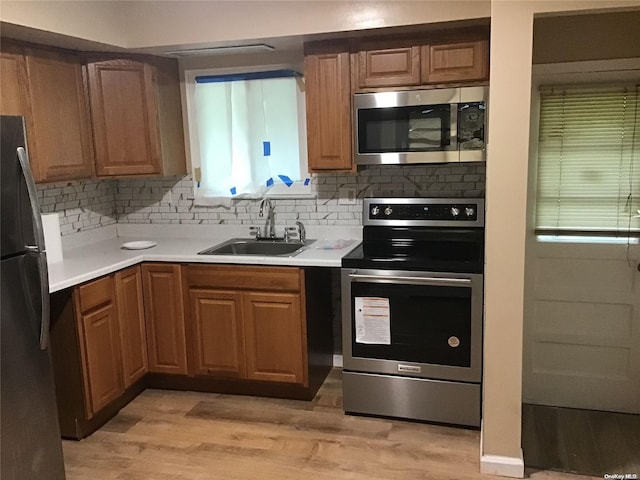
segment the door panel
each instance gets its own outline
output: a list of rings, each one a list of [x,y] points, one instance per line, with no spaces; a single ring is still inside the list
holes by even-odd
[[[127,388],[148,372],[145,322],[142,291],[142,282],[140,267],[134,267],[115,273],[115,287],[121,345],[124,387]]]
[[[0,115],[26,115],[26,110],[23,104],[22,97],[21,84],[25,75],[24,72],[24,57],[19,54],[0,52],[0,78],[2,78],[2,88],[0,91]]]
[[[640,258],[638,245],[592,244],[578,244],[537,242],[534,247],[531,280],[530,297],[527,301],[525,329],[524,385],[523,394],[525,402],[529,403],[634,413],[640,413],[640,273],[637,268]]]
[[[162,264],[144,264],[142,268],[144,297],[147,333],[147,343],[149,355],[149,372],[187,375],[187,369],[185,325],[184,318],[182,291],[182,278],[180,265]]]
[[[4,257],[24,252],[26,245],[34,245],[36,242],[33,224],[32,211],[26,183],[17,154],[17,148],[26,146],[22,116],[2,116],[0,127],[1,142],[0,171],[0,233],[1,237],[0,250],[0,256]]]
[[[194,362],[194,373],[198,375],[216,375],[241,378],[245,376],[244,347],[244,337],[242,325],[242,294],[228,291],[200,290],[190,290],[191,320],[194,330],[193,340]]]
[[[76,178],[89,178],[93,173],[93,160],[92,135],[85,96],[82,66],[79,57],[72,55],[62,55],[29,50],[26,59],[29,94],[32,118],[27,118],[27,129],[31,150],[30,155],[36,181],[66,180]]]
[[[32,297],[22,286],[29,283],[28,278],[38,278],[37,266],[33,257],[20,256],[1,261],[0,326],[0,385],[0,428],[2,439],[0,470],[4,479],[43,479],[64,480],[64,469],[52,370],[49,350],[41,351],[39,345],[39,318],[31,307]]]
[[[350,170],[353,168],[351,134],[351,98],[349,56],[347,52],[335,54],[306,55],[305,60],[308,165],[310,171]]]
[[[90,313],[83,315],[80,320],[81,353],[84,358],[83,364],[88,401],[87,410],[91,416],[120,396],[124,391],[122,381],[121,372],[119,338],[116,318],[113,304],[110,303]]]
[[[307,383],[304,366],[307,362],[304,357],[303,342],[307,342],[303,337],[301,315],[300,294],[244,293],[244,312],[246,343],[247,379],[292,383]]]
[[[88,64],[91,109],[94,128],[96,151],[96,167],[98,175],[116,175],[151,174],[160,172],[160,143],[158,125],[158,109],[152,67],[138,62],[122,60],[114,60]]]

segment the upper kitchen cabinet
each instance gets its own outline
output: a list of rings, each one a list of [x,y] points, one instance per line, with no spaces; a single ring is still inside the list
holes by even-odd
[[[346,50],[342,52],[320,53],[310,53],[305,56],[305,80],[307,128],[308,168],[312,172],[352,170],[351,99],[349,54]]]
[[[421,47],[422,83],[441,83],[484,80],[488,80],[489,69],[488,40],[478,40],[476,41],[426,45]]]
[[[0,77],[2,80],[2,87],[0,90],[0,115],[24,115],[26,110],[24,104],[24,96],[21,90],[22,86],[22,79],[26,77],[24,61],[24,57],[20,52],[3,50],[0,54]]]
[[[416,46],[409,46],[400,48],[376,50],[367,50],[358,52],[358,65],[359,87],[380,87],[398,85],[420,85],[420,47]]]
[[[80,57],[71,53],[44,49],[26,48],[19,53],[2,52],[2,114],[24,115],[31,166],[37,183],[90,177],[93,173],[93,151],[88,109],[85,97],[83,69]]]
[[[87,63],[90,102],[96,155],[96,172],[98,176],[166,175],[178,175],[186,172],[181,108],[177,64],[172,60],[158,59],[141,61],[118,58],[106,59],[92,59]]]

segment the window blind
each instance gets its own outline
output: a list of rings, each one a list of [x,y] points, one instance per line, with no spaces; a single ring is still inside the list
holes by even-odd
[[[639,85],[610,86],[565,86],[541,87],[540,92],[540,117],[538,147],[538,166],[536,212],[536,231],[540,233],[637,235],[640,230],[640,127]]]

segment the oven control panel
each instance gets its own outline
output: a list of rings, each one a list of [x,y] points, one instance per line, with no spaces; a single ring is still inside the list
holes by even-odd
[[[368,225],[438,225],[447,226],[453,224],[460,224],[476,226],[484,226],[484,199],[451,199],[401,198],[394,199],[384,198],[369,198],[364,200],[363,224]]]

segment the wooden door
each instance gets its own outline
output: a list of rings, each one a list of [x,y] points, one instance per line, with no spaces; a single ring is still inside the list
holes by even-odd
[[[99,176],[153,174],[160,173],[161,157],[158,116],[158,104],[154,69],[151,65],[128,60],[109,60],[111,61],[93,62],[88,64],[89,87],[96,156],[96,171]]]
[[[531,267],[528,282],[524,334],[523,400],[528,403],[640,414],[640,266],[640,247],[636,245],[593,243],[562,243],[533,241]]]
[[[115,288],[121,351],[124,389],[126,389],[147,373],[148,369],[145,322],[142,289],[142,280],[140,267],[133,267],[115,273]]]
[[[239,292],[196,289],[191,289],[190,294],[190,308],[191,316],[190,321],[193,328],[192,344],[194,365],[193,372],[197,375],[212,375],[228,377],[242,378],[246,376],[244,355],[244,337],[242,321],[242,296]]]
[[[121,374],[120,351],[117,320],[113,303],[108,303],[88,313],[80,316],[79,331],[85,390],[85,400],[89,418],[112,401],[118,398],[124,391]]]
[[[306,368],[306,337],[304,328],[299,294],[277,293],[251,293],[244,293],[243,302],[247,370],[247,378],[253,380],[307,384]]]
[[[363,51],[358,53],[359,66],[359,87],[374,87],[397,86],[416,85],[420,84],[420,46],[393,49],[373,50]]]
[[[22,88],[26,78],[24,58],[22,54],[16,53],[3,52],[0,52],[0,76],[2,83],[2,88],[0,88],[0,115],[27,115],[23,100],[24,96]]]
[[[143,292],[145,309],[149,372],[187,375],[186,343],[182,288],[182,278],[180,265],[170,264],[142,264],[143,280]]]
[[[345,52],[341,53],[306,55],[305,60],[306,105],[307,123],[308,166],[310,171],[352,170],[351,96],[349,54]]]
[[[477,41],[423,46],[421,56],[422,83],[439,83],[484,80],[488,80],[489,72],[488,41],[484,40]]]
[[[26,53],[27,85],[30,104],[30,115],[25,118],[30,157],[36,182],[47,182],[91,177],[93,173],[94,158],[92,143],[92,135],[84,88],[83,69],[80,58],[75,55],[28,49]]]

